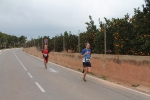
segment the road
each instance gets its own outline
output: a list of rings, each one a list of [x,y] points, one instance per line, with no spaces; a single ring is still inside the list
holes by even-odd
[[[83,82],[82,79],[82,73],[69,69],[66,68],[62,66],[54,64],[50,62],[48,64],[48,69],[44,68],[43,60],[40,59],[32,56],[22,51],[22,49],[12,49],[8,50],[5,50],[0,53],[0,100],[150,100],[150,95],[130,89],[117,85],[114,84],[91,76],[87,76],[87,82]]]

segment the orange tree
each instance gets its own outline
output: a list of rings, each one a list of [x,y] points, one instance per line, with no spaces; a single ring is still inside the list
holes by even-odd
[[[146,2],[146,6],[144,7],[143,5],[143,11],[139,10],[140,9],[135,9],[135,13],[133,17],[130,19],[128,14],[123,18],[113,18],[113,20],[109,20],[105,18],[106,30],[106,41],[107,45],[106,50],[107,48],[107,53],[120,54],[128,54],[133,55],[131,54],[138,55],[150,55],[150,50],[149,52],[150,44],[150,27],[149,29],[150,23],[150,2],[149,0],[145,0]],[[80,33],[80,47],[81,49],[85,48],[85,43],[88,42],[91,44],[91,49],[92,49],[94,53],[104,53],[104,31],[105,33],[104,27],[104,23],[100,22],[99,21],[100,27],[100,29],[97,29],[91,16],[89,16],[90,21],[85,23],[87,24],[87,30],[84,32]],[[57,36],[49,40],[50,42],[49,44],[52,49],[55,49],[55,51],[62,51],[63,49],[63,39],[65,39],[65,47],[68,52],[69,49],[76,52],[77,50],[78,38],[79,37],[70,33],[69,35],[67,32],[64,32],[64,37],[63,35]],[[32,44],[29,41],[30,45]],[[6,40],[5,38],[3,41]],[[55,48],[54,46],[55,43]]]
[[[68,50],[71,50],[75,52],[77,51],[78,39],[78,37],[77,36],[70,33],[68,34],[66,30],[64,33],[64,35],[60,34],[61,35],[56,36],[49,40],[49,45],[50,49],[54,51],[55,49],[56,52],[60,52],[63,51],[63,42],[65,44],[65,48],[68,53]]]
[[[65,44],[65,48],[68,53],[68,49],[69,50],[76,52],[77,50],[78,40],[78,36],[77,36],[73,34],[72,35],[70,31],[69,35],[67,32],[64,32]]]
[[[56,36],[55,39],[55,51],[59,52],[63,51],[63,35],[61,34],[60,36]]]
[[[108,20],[109,19],[104,18],[106,23],[102,23],[99,19],[100,29],[100,34],[102,35],[99,35],[99,39],[102,41],[99,42],[101,46],[101,51],[103,51],[102,53],[104,53],[104,38],[105,32],[106,30],[106,52],[109,53],[114,53],[114,41],[113,34],[114,30],[112,26],[112,21]],[[107,27],[104,27],[105,26]]]
[[[104,53],[104,33],[103,33],[100,31],[96,33],[94,40],[94,47],[95,47],[93,51],[95,53]]]
[[[94,50],[95,46],[94,40],[95,36],[98,31],[98,29],[97,29],[95,24],[94,26],[94,21],[92,20],[92,16],[89,16],[90,22],[86,22],[85,24],[89,25],[87,26],[87,30],[84,36],[85,36],[85,40],[91,44],[91,49]],[[85,42],[84,43],[85,45]]]
[[[132,44],[130,43],[133,38],[134,34],[130,34],[132,33],[132,28],[133,28],[131,23],[129,21],[129,15],[127,15],[129,14],[125,15],[125,18],[119,19],[120,18],[116,19],[113,18],[112,21],[105,18],[104,18],[106,22],[105,25],[106,23],[106,30],[104,28],[104,23],[100,22],[101,34],[103,35],[99,36],[99,39],[101,38],[102,41],[98,40],[100,41],[99,44],[101,41],[101,44],[103,51],[104,51],[104,45],[103,47],[104,43],[104,38],[103,39],[104,35],[105,31],[106,31],[106,45],[107,53],[124,54],[131,54],[131,50]],[[98,45],[96,46],[99,46],[100,44]],[[98,38],[97,36],[96,38]],[[101,47],[97,47],[99,48]],[[100,51],[100,49],[98,50]]]
[[[55,47],[54,49],[54,44],[55,40],[53,39],[56,37],[54,37],[49,40],[49,44],[47,45],[49,45],[49,49],[52,51],[54,51]]]
[[[108,28],[112,30],[110,30],[110,34],[111,32],[113,36],[114,50],[115,54],[132,54],[132,46],[133,46],[131,42],[131,40],[133,40],[135,36],[134,37],[133,31],[133,27],[131,23],[129,21],[129,16],[128,14],[124,16],[126,17],[121,19],[117,18],[119,19],[114,19],[114,20],[111,24],[110,28]]]
[[[87,39],[87,33],[83,32],[81,33],[80,34],[80,46],[81,50],[85,48],[85,43],[88,42]]]
[[[146,3],[146,7],[143,6],[143,11],[139,10],[140,9],[135,9],[135,14],[131,20],[133,24],[134,28],[134,30],[135,38],[133,42],[132,40],[133,46],[133,53],[136,55],[150,55],[150,50],[149,52],[150,46],[150,27],[149,29],[150,23],[150,1],[146,0],[147,1]]]

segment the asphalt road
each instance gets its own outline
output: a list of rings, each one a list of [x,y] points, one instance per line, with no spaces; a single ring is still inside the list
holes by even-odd
[[[45,69],[43,62],[44,61],[40,59],[32,56],[22,51],[22,49],[12,49],[8,50],[5,50],[0,53],[0,100],[150,100],[150,95],[130,89],[108,82],[95,78],[91,76],[87,76],[87,82],[83,82],[82,79],[82,73],[54,64],[50,62],[48,64],[48,69]]]

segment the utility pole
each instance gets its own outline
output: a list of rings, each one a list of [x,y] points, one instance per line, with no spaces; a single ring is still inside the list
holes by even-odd
[[[55,36],[54,38],[54,53],[55,51]]]
[[[79,54],[80,52],[80,30],[78,30],[78,44]]]
[[[104,28],[105,29],[104,36],[104,54],[106,54],[106,25],[105,23]]]
[[[38,49],[39,47],[39,39],[38,41]]]
[[[34,47],[35,45],[35,38],[34,40]]]
[[[5,50],[6,48],[6,41],[5,43]]]
[[[42,51],[43,49],[43,37],[42,39]]]
[[[63,51],[65,51],[65,35],[63,35]]]
[[[0,42],[0,50],[1,48],[1,40]]]

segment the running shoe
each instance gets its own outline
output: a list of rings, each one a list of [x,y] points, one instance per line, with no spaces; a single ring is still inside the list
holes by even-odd
[[[83,81],[86,82],[86,80],[87,79],[83,78]]]
[[[82,72],[83,74],[84,72],[84,68]]]
[[[47,66],[45,65],[46,70],[47,68]]]

